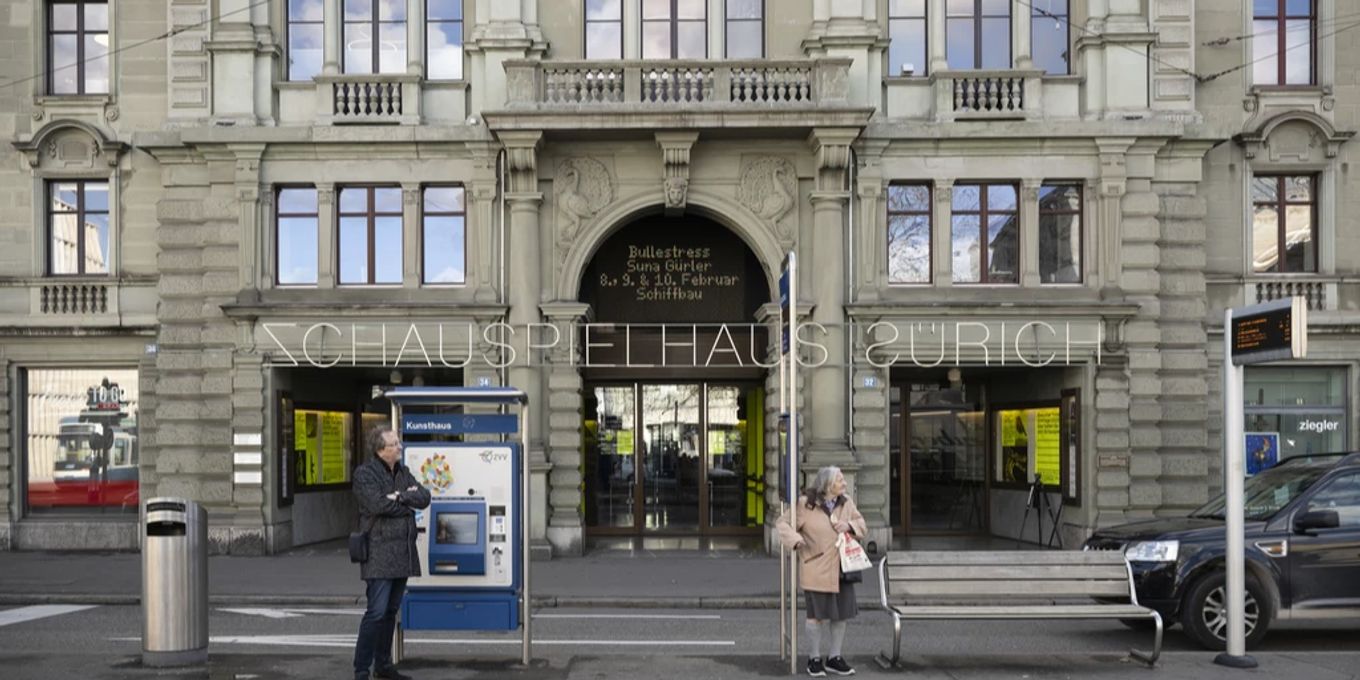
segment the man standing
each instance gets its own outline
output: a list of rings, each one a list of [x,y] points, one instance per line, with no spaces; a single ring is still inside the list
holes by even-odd
[[[427,508],[431,500],[430,493],[420,485],[401,461],[402,446],[396,433],[390,427],[380,426],[370,431],[365,443],[372,457],[355,470],[353,486],[360,510],[360,527],[369,531],[369,557],[361,566],[361,577],[366,581],[367,608],[361,622],[354,658],[355,680],[368,680],[370,667],[374,667],[374,677],[386,680],[412,680],[394,668],[391,653],[396,620],[405,591],[408,577],[421,575],[416,540],[415,510]]]

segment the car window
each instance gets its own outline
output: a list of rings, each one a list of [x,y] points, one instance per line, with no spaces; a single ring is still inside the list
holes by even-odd
[[[1328,470],[1326,465],[1297,464],[1269,469],[1247,480],[1244,489],[1244,517],[1250,520],[1263,520],[1269,518],[1300,496]],[[1223,519],[1225,515],[1225,497],[1220,496],[1194,512],[1191,516]]]
[[[1328,510],[1337,512],[1341,528],[1360,528],[1360,473],[1351,473],[1334,478],[1323,487],[1308,501],[1306,511]]]

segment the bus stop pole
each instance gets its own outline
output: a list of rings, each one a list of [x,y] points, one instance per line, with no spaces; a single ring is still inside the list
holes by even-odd
[[[1223,384],[1225,505],[1226,525],[1226,568],[1225,601],[1228,617],[1226,651],[1215,658],[1215,664],[1237,668],[1254,668],[1258,665],[1245,651],[1244,504],[1244,461],[1243,367],[1233,362],[1233,309],[1225,309],[1224,324]]]

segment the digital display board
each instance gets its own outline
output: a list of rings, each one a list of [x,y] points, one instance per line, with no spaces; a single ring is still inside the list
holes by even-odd
[[[1230,331],[1232,362],[1237,365],[1303,357],[1306,345],[1306,313],[1302,298],[1295,297],[1240,309],[1233,312]]]

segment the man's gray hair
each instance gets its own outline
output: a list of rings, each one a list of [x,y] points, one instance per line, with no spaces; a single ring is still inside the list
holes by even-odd
[[[376,457],[378,452],[386,445],[385,438],[385,433],[396,433],[391,427],[386,425],[379,425],[370,429],[367,434],[365,441],[365,448],[369,455]]]

